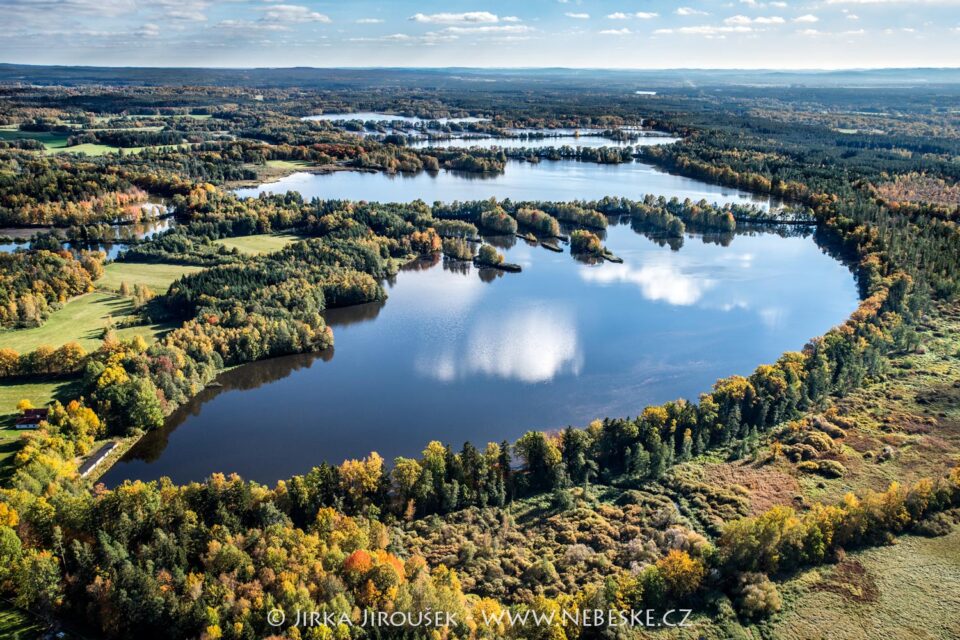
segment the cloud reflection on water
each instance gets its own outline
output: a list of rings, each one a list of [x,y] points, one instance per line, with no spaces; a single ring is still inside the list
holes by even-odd
[[[697,303],[703,296],[706,290],[713,286],[714,282],[706,278],[700,278],[681,272],[675,265],[663,264],[645,265],[639,268],[626,264],[603,264],[598,268],[585,267],[580,270],[580,275],[583,281],[602,284],[629,283],[638,286],[644,298],[654,301],[663,301],[672,305],[687,306]]]
[[[494,315],[485,315],[477,318],[460,344],[449,344],[441,348],[438,354],[424,354],[417,358],[416,367],[420,373],[441,381],[450,382],[477,374],[528,383],[547,382],[564,373],[579,375],[583,364],[583,355],[574,316],[570,311],[544,306],[537,306]]]

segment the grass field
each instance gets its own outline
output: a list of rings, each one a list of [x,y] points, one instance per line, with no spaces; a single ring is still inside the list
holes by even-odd
[[[241,252],[247,254],[255,255],[274,252],[282,249],[292,243],[302,239],[300,236],[289,234],[259,234],[255,235],[222,239],[216,242],[229,248],[236,248]]]
[[[137,284],[146,285],[158,293],[164,293],[171,283],[183,275],[199,271],[202,267],[183,265],[159,263],[133,263],[113,262],[105,267],[103,277],[96,283],[98,287],[114,291],[118,290],[121,282],[125,281],[130,285]]]
[[[115,322],[133,311],[132,300],[111,293],[97,291],[73,299],[66,303],[63,308],[53,313],[43,325],[33,328],[7,330],[0,332],[0,344],[22,353],[33,351],[40,345],[58,346],[71,341],[79,342],[88,352],[99,347],[103,329],[111,320]]]
[[[768,626],[768,637],[789,640],[828,638],[839,640],[960,638],[960,528],[955,527],[952,533],[939,538],[903,537],[893,546],[875,548],[851,554],[842,562],[802,573],[784,585],[783,592],[787,612],[775,617]]]
[[[78,153],[93,156],[99,156],[120,151],[120,147],[108,145],[87,143],[67,147],[67,139],[70,134],[59,132],[26,132],[10,127],[1,127],[0,132],[0,140],[35,139],[44,144],[46,154],[71,153]],[[127,154],[136,154],[147,148],[163,148],[161,147],[130,147],[121,149]],[[149,127],[140,129],[148,131],[156,128]],[[166,147],[177,146],[187,146],[185,145],[166,145]]]
[[[65,148],[68,136],[68,134],[59,132],[24,132],[14,128],[8,127],[0,128],[0,140],[34,139],[40,141],[48,151],[52,150]]]
[[[112,263],[106,266],[104,276],[96,282],[100,290],[74,298],[57,311],[40,327],[0,331],[0,345],[25,353],[33,350],[42,345],[57,347],[67,342],[76,341],[89,351],[97,348],[101,342],[103,328],[110,324],[117,324],[132,313],[133,305],[131,299],[121,297],[115,293],[125,280],[131,286],[139,283],[147,286],[159,293],[165,292],[171,283],[181,275],[198,271],[199,267],[164,264]],[[127,327],[117,330],[118,337],[125,339],[141,334],[150,341],[171,326],[158,324]]]
[[[305,161],[277,160],[267,160],[266,167],[274,169],[293,170],[309,168],[316,166],[312,163]]]
[[[141,152],[145,149],[171,149],[175,147],[182,148],[188,146],[187,144],[177,145],[173,145],[126,147],[122,148],[108,145],[98,144],[86,143],[68,147],[64,146],[60,147],[48,147],[46,153],[78,153],[93,156],[99,156],[120,151],[126,154],[137,154]]]

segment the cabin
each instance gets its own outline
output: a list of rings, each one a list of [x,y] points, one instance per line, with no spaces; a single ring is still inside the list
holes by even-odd
[[[31,429],[37,429],[42,421],[46,421],[50,409],[44,408],[39,409],[25,409],[20,417],[16,421],[15,428],[24,430]]]

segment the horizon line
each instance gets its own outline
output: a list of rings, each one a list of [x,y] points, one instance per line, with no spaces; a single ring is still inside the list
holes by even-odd
[[[305,65],[283,66],[199,66],[177,65],[116,65],[48,63],[5,62],[0,61],[0,66],[59,67],[74,69],[180,69],[203,70],[283,70],[306,69],[310,70],[381,71],[421,70],[442,71],[460,70],[479,71],[594,71],[645,72],[684,71],[717,72],[772,72],[815,73],[881,71],[960,71],[960,66],[922,66],[792,67],[604,67],[586,66],[582,67],[560,66],[465,66],[461,65],[443,66],[380,66],[376,65],[356,66],[319,66]]]

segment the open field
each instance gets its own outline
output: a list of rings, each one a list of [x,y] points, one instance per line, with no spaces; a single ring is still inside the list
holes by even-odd
[[[76,153],[94,156],[99,156],[120,151],[126,154],[137,154],[141,152],[145,149],[167,149],[175,147],[184,147],[189,145],[169,145],[153,146],[117,147],[108,145],[88,143],[68,147],[67,146],[57,147],[48,147],[47,153]]]
[[[40,327],[25,329],[8,330],[0,332],[0,344],[22,353],[30,352],[42,345],[57,347],[71,341],[78,342],[86,351],[92,351],[100,345],[104,328],[111,324],[115,324],[127,318],[133,311],[132,300],[109,292],[96,291],[73,299],[56,312]],[[120,339],[128,339],[136,335],[142,335],[150,342],[171,327],[165,324],[153,324],[118,328],[115,332]]]
[[[875,548],[851,554],[840,563],[804,572],[784,585],[783,594],[787,605],[786,612],[774,618],[768,625],[770,632],[767,637],[789,640],[828,638],[839,640],[960,638],[960,528],[955,527],[948,535],[936,538],[906,536],[892,546]]]
[[[241,252],[246,254],[255,255],[274,252],[282,249],[292,243],[303,238],[290,234],[258,234],[255,235],[221,239],[217,243],[229,248],[236,248]]]
[[[40,141],[48,151],[65,148],[68,134],[59,132],[26,132],[13,128],[5,127],[0,129],[0,140],[9,140],[32,139]]]
[[[163,115],[133,114],[124,115],[124,119],[143,119],[162,118],[187,119],[204,120],[211,119],[213,115],[207,114],[177,114],[171,115],[167,114]],[[103,118],[103,120],[107,120],[109,118]]]
[[[284,170],[298,170],[311,168],[317,166],[314,164],[306,161],[294,160],[267,160],[266,165],[269,169]]]
[[[55,348],[67,342],[76,341],[89,351],[99,347],[104,327],[119,323],[134,312],[132,300],[115,294],[122,283],[146,285],[158,293],[164,292],[174,280],[184,274],[199,271],[199,267],[164,264],[112,263],[106,266],[103,278],[96,282],[100,290],[77,297],[69,301],[40,327],[0,331],[0,345],[24,353],[31,351],[42,345],[47,345]],[[159,334],[169,329],[169,325],[142,325],[117,329],[117,335],[121,338],[129,338],[135,335],[144,335],[150,342]]]
[[[57,398],[68,398],[74,391],[73,381],[60,379],[55,380],[0,384],[0,426],[6,427],[13,423],[10,419],[16,412],[16,404],[23,399],[28,399],[36,406],[42,406]]]
[[[97,286],[112,291],[117,291],[121,283],[125,281],[130,285],[139,284],[147,286],[159,293],[164,293],[172,282],[184,275],[200,271],[201,267],[186,265],[159,263],[139,263],[113,262],[105,267],[103,277],[96,282]]]
[[[111,293],[96,291],[75,298],[67,302],[63,308],[52,314],[43,325],[33,328],[6,330],[0,333],[0,344],[22,353],[30,352],[42,345],[56,347],[71,341],[76,341],[88,351],[96,349],[102,339],[102,331],[111,321],[116,322],[133,311],[133,304],[131,300]]]
[[[173,146],[169,145],[154,147],[127,147],[123,148],[110,145],[87,143],[67,147],[67,140],[70,134],[61,132],[28,132],[9,127],[2,127],[0,131],[0,140],[34,139],[40,141],[44,146],[46,154],[75,153],[93,156],[99,156],[120,151],[129,154],[139,153],[147,148],[161,148]],[[135,128],[142,131],[159,130],[159,127]],[[175,145],[180,147],[189,146],[185,145]]]

